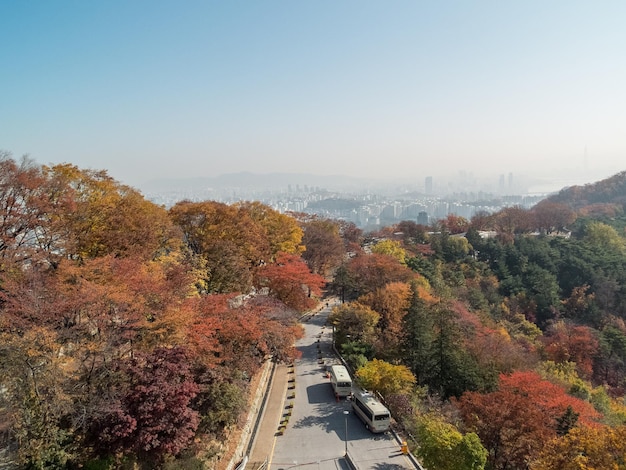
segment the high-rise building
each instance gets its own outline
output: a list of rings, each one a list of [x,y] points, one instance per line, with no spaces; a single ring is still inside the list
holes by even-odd
[[[433,193],[433,180],[432,176],[429,176],[425,178],[425,193],[430,195],[431,194]]]
[[[424,211],[422,211],[418,213],[417,219],[417,223],[421,225],[427,226],[429,220],[428,213]]]

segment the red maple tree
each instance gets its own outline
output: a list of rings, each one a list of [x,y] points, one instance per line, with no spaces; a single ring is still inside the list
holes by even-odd
[[[495,469],[525,468],[529,460],[537,454],[548,440],[556,437],[559,424],[565,416],[574,414],[579,422],[591,425],[600,417],[590,404],[566,394],[562,388],[542,378],[536,372],[516,372],[509,375],[500,375],[499,390],[489,393],[465,392],[456,403],[466,426],[479,435],[483,444],[489,451],[490,466]]]

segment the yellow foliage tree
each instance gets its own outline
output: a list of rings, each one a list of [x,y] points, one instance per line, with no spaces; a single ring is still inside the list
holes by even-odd
[[[369,390],[380,393],[383,397],[397,394],[408,393],[416,382],[416,379],[407,366],[401,365],[394,365],[382,360],[375,359],[368,362],[357,370],[356,376],[363,387]]]
[[[241,211],[245,213],[264,230],[266,238],[269,243],[272,257],[275,257],[277,253],[282,252],[292,254],[300,254],[305,250],[302,244],[303,232],[295,218],[281,213],[262,203],[256,201],[254,202],[242,202],[237,205]]]
[[[405,266],[406,260],[407,255],[406,252],[399,241],[391,240],[383,240],[374,245],[371,249],[373,253],[388,255],[396,259]]]
[[[587,226],[584,238],[587,241],[592,244],[605,247],[612,251],[621,254],[626,253],[626,241],[618,233],[614,228],[601,222],[592,222]]]
[[[49,215],[51,230],[56,234],[54,238],[57,250],[63,252],[67,258],[88,259],[111,254],[118,256],[140,256],[145,259],[151,259],[167,248],[173,236],[173,228],[165,209],[145,199],[138,191],[117,182],[104,171],[82,170],[72,165],[65,164],[42,168],[48,180],[48,189],[51,207]]]
[[[427,468],[441,470],[483,470],[487,460],[488,452],[482,445],[478,436],[474,433],[468,433],[464,435],[452,424],[445,422],[441,417],[433,415],[422,415],[417,418],[417,433],[420,445],[417,452],[423,463]]]
[[[567,434],[553,440],[545,445],[537,458],[528,466],[532,470],[626,470],[626,427],[622,426],[617,428],[603,427],[588,427],[584,426],[574,428]]]

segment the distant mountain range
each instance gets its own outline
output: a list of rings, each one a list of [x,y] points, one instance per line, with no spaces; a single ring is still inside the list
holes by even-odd
[[[353,186],[357,187],[373,183],[373,181],[365,179],[350,177],[342,175],[319,175],[296,173],[272,173],[262,174],[247,172],[239,172],[220,175],[216,177],[175,178],[153,180],[143,185],[142,189],[163,191],[168,190],[197,190],[235,188],[262,189],[269,188],[287,188],[290,184],[295,190],[295,186],[321,187],[329,189],[342,188]]]
[[[589,206],[601,204],[610,204],[619,206],[626,211],[626,170],[603,180],[581,186],[573,186],[565,188],[547,199],[551,201],[566,204],[576,210]]]

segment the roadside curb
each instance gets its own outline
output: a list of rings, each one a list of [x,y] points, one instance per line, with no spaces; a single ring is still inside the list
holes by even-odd
[[[261,379],[256,391],[255,396],[244,425],[241,438],[232,458],[226,468],[226,470],[231,470],[235,468],[236,464],[244,459],[252,447],[256,439],[257,429],[264,412],[266,402],[269,395],[269,391],[275,371],[276,365],[273,361],[269,360],[264,364],[262,371]]]

